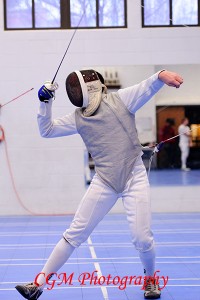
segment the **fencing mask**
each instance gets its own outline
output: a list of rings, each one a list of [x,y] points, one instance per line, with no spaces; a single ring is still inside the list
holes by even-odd
[[[76,71],[69,74],[66,80],[66,90],[69,98],[72,104],[78,107],[84,107],[83,115],[87,117],[91,116],[97,109],[99,107],[102,97],[102,90],[103,86],[106,89],[102,75],[97,72],[93,70],[82,70],[80,71]]]

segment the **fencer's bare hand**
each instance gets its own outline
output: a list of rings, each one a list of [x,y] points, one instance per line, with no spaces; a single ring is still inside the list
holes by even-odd
[[[174,87],[179,88],[182,83],[183,83],[183,79],[179,74],[165,70],[161,72],[160,72],[158,76],[161,81],[162,81],[169,86],[170,86]]]

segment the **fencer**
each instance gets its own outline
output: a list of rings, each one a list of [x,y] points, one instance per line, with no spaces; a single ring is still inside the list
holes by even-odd
[[[187,167],[187,160],[189,155],[190,147],[191,145],[192,147],[191,137],[191,133],[189,125],[188,127],[189,122],[188,118],[184,117],[182,120],[182,121],[178,128],[179,138],[179,147],[181,151],[181,169],[184,171],[190,171],[190,168]]]
[[[155,271],[155,248],[153,234],[151,230],[151,212],[149,192],[149,183],[145,167],[142,161],[142,148],[138,139],[135,121],[135,113],[161,89],[164,84],[177,88],[184,82],[181,76],[171,71],[161,70],[138,84],[114,92],[108,93],[102,75],[93,70],[83,70],[70,73],[66,80],[66,89],[70,102],[78,108],[73,112],[60,118],[52,119],[52,104],[56,86],[50,84],[42,86],[38,93],[40,104],[38,116],[38,123],[41,137],[50,138],[79,134],[82,138],[95,163],[95,174],[89,187],[80,203],[70,227],[66,229],[62,237],[55,247],[42,270],[41,275],[37,277],[37,282],[33,282],[22,285],[17,285],[16,288],[23,297],[30,300],[36,300],[42,294],[47,277],[52,273],[57,272],[66,262],[76,247],[80,246],[89,236],[95,227],[110,210],[119,198],[121,198],[126,212],[133,243],[137,250],[146,276],[152,277]],[[146,299],[159,299],[161,293],[156,282],[148,280],[143,294]]]

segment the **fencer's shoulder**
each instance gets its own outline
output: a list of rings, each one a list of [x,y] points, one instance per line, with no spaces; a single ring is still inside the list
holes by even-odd
[[[108,102],[110,104],[114,103],[112,104],[117,105],[122,105],[123,103],[123,102],[120,96],[119,91],[120,90],[112,92],[111,92],[108,94],[107,94],[106,98],[103,98],[103,101]]]
[[[178,128],[179,133],[183,133],[181,132],[185,131],[185,125],[184,124],[180,124]]]

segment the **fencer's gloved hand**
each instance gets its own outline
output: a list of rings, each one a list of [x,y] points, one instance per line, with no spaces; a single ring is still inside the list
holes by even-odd
[[[48,103],[50,98],[53,98],[54,97],[53,92],[52,92],[45,87],[45,85],[44,85],[39,89],[38,93],[38,97],[41,102],[45,102]]]
[[[46,81],[43,86],[39,89],[38,93],[38,97],[41,102],[49,103],[49,99],[54,98],[55,94],[55,90],[58,88],[58,84],[57,83],[53,83],[53,85],[50,81]]]

